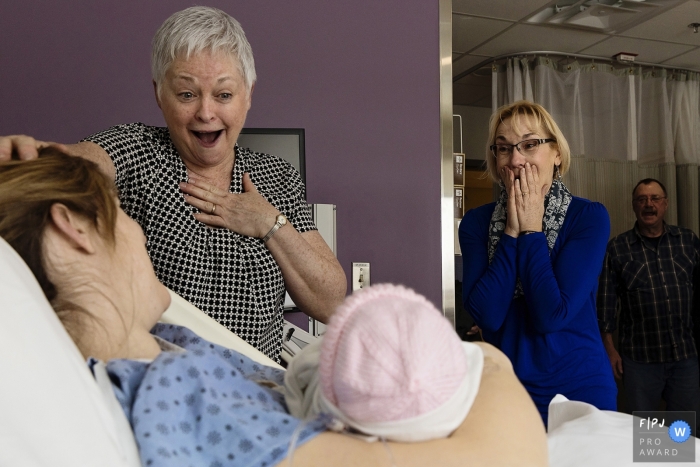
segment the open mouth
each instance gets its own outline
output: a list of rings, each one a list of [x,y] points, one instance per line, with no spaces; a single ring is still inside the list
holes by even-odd
[[[193,135],[205,146],[211,146],[215,144],[220,136],[224,130],[217,130],[219,131],[204,132],[196,131],[192,131]]]

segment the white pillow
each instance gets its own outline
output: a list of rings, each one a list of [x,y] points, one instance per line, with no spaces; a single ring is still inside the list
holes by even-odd
[[[282,367],[257,349],[194,306],[173,291],[169,290],[171,297],[171,305],[162,316],[160,321],[164,323],[180,325],[189,329],[208,341],[239,352],[261,364],[281,369]]]
[[[14,250],[0,237],[0,403],[0,466],[49,466],[56,467],[95,466],[140,466],[132,433],[109,385],[106,392],[101,390],[86,365],[85,361],[57,318],[31,272]]]

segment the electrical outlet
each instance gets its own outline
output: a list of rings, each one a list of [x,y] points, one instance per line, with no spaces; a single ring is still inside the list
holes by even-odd
[[[354,291],[362,289],[370,286],[370,263],[364,262],[352,262],[352,290]]]

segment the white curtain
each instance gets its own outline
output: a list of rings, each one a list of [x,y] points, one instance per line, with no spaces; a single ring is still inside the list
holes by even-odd
[[[649,177],[662,181],[668,190],[669,208],[666,217],[667,223],[684,226],[700,233],[699,167],[700,163],[700,75],[690,72],[668,72],[664,69],[642,69],[638,67],[616,69],[607,64],[538,57],[533,60],[523,59],[509,59],[506,65],[492,67],[492,110],[502,105],[525,99],[542,104],[552,115],[570,144],[572,156],[571,169],[563,179],[573,194],[603,203],[610,213],[613,236],[630,229],[635,220],[631,202],[632,190],[639,180]]]

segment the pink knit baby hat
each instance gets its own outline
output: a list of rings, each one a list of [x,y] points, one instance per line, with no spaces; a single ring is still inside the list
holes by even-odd
[[[388,284],[379,284],[354,293],[341,304],[331,319],[323,338],[319,366],[321,390],[324,397],[351,419],[362,422],[386,422],[409,419],[430,412],[449,400],[455,394],[467,374],[467,361],[461,341],[450,324],[426,298],[403,286]]]

